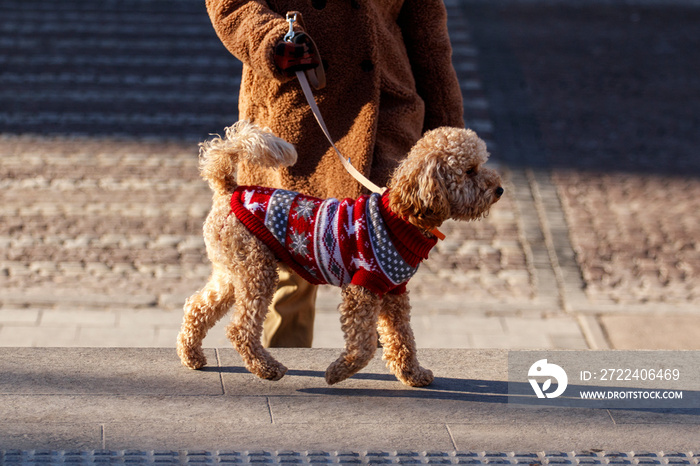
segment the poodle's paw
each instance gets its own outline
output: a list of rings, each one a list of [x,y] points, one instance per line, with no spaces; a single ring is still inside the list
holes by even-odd
[[[414,387],[422,387],[430,385],[433,382],[434,378],[433,374],[431,370],[418,367],[417,370],[408,370],[397,374],[397,378],[406,385]]]
[[[195,348],[187,347],[183,345],[178,345],[177,351],[181,361],[183,365],[191,369],[195,370],[200,369],[207,364],[207,359],[203,352],[202,348]]]
[[[330,365],[327,369],[325,374],[325,378],[328,384],[332,385],[342,381],[346,379],[352,375],[347,369],[346,365],[341,362],[337,361]]]
[[[356,364],[349,363],[348,361],[341,357],[330,365],[327,369],[325,375],[326,380],[329,385],[333,385],[346,379],[358,372],[363,367],[360,367]]]
[[[254,374],[263,379],[272,381],[276,381],[281,379],[285,375],[287,371],[287,367],[277,361],[273,360],[274,361],[268,361],[262,364],[258,365],[254,367],[249,367],[249,371]]]

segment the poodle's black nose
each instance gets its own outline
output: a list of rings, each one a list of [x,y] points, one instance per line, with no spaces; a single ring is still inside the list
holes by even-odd
[[[497,197],[501,197],[503,195],[504,191],[504,189],[503,188],[499,186],[500,187],[496,188],[495,193]]]

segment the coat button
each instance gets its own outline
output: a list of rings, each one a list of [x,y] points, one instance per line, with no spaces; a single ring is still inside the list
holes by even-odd
[[[366,72],[370,72],[374,70],[374,66],[375,66],[371,60],[365,60],[360,63],[360,65],[361,69]]]
[[[327,0],[312,0],[312,5],[315,9],[320,10],[321,10],[325,8],[327,3]]]

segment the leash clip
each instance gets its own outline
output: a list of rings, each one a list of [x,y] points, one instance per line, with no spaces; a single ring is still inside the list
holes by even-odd
[[[292,27],[297,20],[297,12],[288,12],[286,15],[286,19],[289,23],[289,31],[285,35],[283,39],[286,42],[291,42],[295,36],[295,32]]]

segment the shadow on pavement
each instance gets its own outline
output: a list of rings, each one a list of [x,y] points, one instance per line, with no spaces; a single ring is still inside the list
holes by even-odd
[[[563,4],[546,2],[486,2],[466,0],[462,3],[473,30],[473,38],[479,50],[480,67],[491,107],[500,154],[508,165],[587,170],[606,173],[619,172],[700,176],[700,99],[700,37],[697,33],[700,11],[697,6],[651,5],[647,6],[605,2]]]
[[[65,135],[201,140],[236,121],[241,65],[225,49],[214,33],[203,2],[154,0],[142,1],[99,2],[80,0],[52,3],[36,0],[3,1],[0,7],[0,133],[12,134]]]
[[[565,5],[545,2],[490,2],[463,0],[463,11],[469,22],[494,123],[498,157],[511,166],[548,166],[608,172],[613,171],[700,175],[700,77],[699,7],[687,6],[647,6],[606,3]],[[81,0],[53,3],[36,0],[2,2],[0,14],[0,133],[174,138],[200,140],[236,121],[241,64],[226,51],[215,34],[202,2],[154,0],[148,1],[98,2]]]

